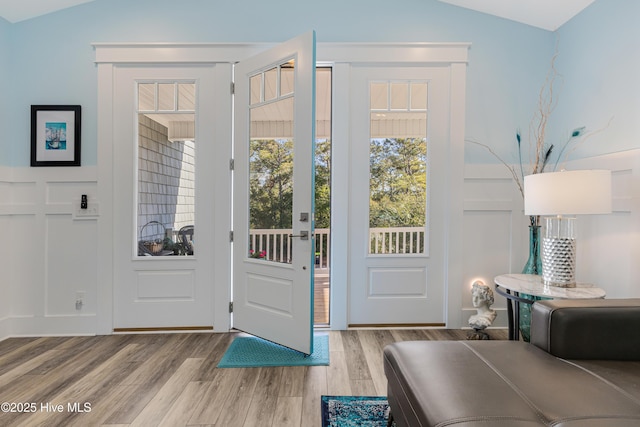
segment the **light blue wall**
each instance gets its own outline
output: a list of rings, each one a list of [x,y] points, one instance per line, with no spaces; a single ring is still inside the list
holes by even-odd
[[[579,145],[571,158],[580,158],[631,149],[640,148],[640,24],[640,2],[625,0],[598,0],[558,31],[560,54],[558,68],[564,77],[564,88],[553,123],[556,135],[563,135],[576,126],[584,125],[593,130],[604,129]]]
[[[527,126],[537,98],[537,91],[543,80],[554,45],[554,35],[549,32],[432,0],[404,0],[397,2],[382,0],[328,0],[321,2],[301,2],[297,0],[275,0],[267,2],[256,0],[227,1],[219,0],[98,0],[34,19],[10,25],[11,51],[18,53],[12,56],[11,86],[19,89],[9,102],[8,122],[12,124],[12,144],[5,139],[1,143],[10,154],[8,159],[0,160],[12,166],[24,166],[29,164],[29,105],[34,104],[81,104],[83,108],[83,140],[82,165],[97,164],[97,82],[92,42],[182,41],[205,42],[274,42],[281,41],[315,28],[319,42],[358,41],[383,42],[391,41],[426,42],[471,42],[467,90],[467,136],[492,145],[499,151],[510,154],[516,128]],[[483,150],[467,149],[467,161],[494,161]]]

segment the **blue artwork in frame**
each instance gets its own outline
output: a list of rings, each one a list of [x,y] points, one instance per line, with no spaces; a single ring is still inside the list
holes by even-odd
[[[45,122],[45,132],[46,150],[66,150],[66,122]]]
[[[81,107],[77,105],[31,105],[31,166],[80,166],[81,140]]]

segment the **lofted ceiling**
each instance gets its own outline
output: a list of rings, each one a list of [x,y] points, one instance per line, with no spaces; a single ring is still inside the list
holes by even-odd
[[[512,20],[551,31],[555,31],[565,23],[591,4],[594,0],[437,0],[439,1]]]
[[[591,4],[595,0],[437,0],[439,1],[493,15],[548,30],[554,31]],[[0,16],[12,23],[18,22],[91,1],[94,0],[0,0]]]
[[[14,23],[50,13],[94,0],[0,0],[0,16],[10,22]]]

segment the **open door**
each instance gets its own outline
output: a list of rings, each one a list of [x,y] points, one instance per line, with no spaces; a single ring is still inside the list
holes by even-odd
[[[314,212],[315,98],[315,32],[309,32],[235,65],[234,228],[233,327],[310,355],[313,348],[313,255]]]

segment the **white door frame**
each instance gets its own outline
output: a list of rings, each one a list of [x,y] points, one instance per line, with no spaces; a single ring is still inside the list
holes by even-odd
[[[450,196],[448,202],[447,246],[446,311],[447,327],[460,327],[460,321],[462,270],[454,268],[462,263],[462,232],[466,69],[470,43],[317,43],[317,62],[333,64],[333,182],[349,182],[349,119],[349,80],[350,64],[358,63],[407,65],[414,64],[425,65],[434,64],[447,65],[451,73],[450,90],[451,113],[448,187]],[[113,212],[106,208],[113,205],[113,80],[115,67],[131,64],[227,63],[230,67],[216,67],[230,81],[232,64],[274,45],[258,43],[95,43],[98,84],[97,128],[98,132],[98,202],[102,205],[98,236],[97,334],[111,334],[113,327]],[[332,262],[331,325],[333,329],[346,329],[348,321],[348,219],[348,191],[337,191],[337,185],[332,194],[332,258],[341,262]],[[216,277],[213,306],[215,331],[227,331],[230,324],[228,309],[230,297],[231,266],[229,245],[227,239],[219,239],[215,249]],[[216,140],[231,140],[231,113],[230,98],[222,97],[215,102],[221,124],[226,118],[229,125],[216,129]],[[214,232],[218,236],[229,233],[232,213],[217,212],[219,221]],[[231,158],[231,143],[219,157],[227,161]],[[227,182],[215,182],[231,192],[230,173]]]

